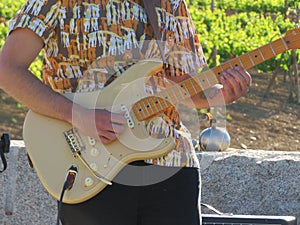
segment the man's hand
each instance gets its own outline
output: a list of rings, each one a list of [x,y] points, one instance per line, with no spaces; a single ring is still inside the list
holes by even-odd
[[[103,109],[85,109],[81,108],[80,112],[73,110],[73,118],[72,124],[76,127],[82,132],[86,135],[94,138],[99,141],[100,141],[104,144],[108,144],[114,141],[117,137],[120,134],[124,131],[126,122],[127,122],[123,114],[116,113],[112,113],[107,110]]]
[[[217,106],[223,106],[233,102],[248,92],[251,85],[252,81],[251,75],[244,69],[240,67],[235,67],[237,68],[232,68],[228,69],[221,74],[220,81],[221,85],[218,84],[196,95],[192,96],[192,101],[186,101],[185,104],[192,107],[201,108],[207,108]]]
[[[222,86],[223,84],[222,92],[226,104],[230,103],[236,100],[248,92],[251,85],[252,81],[251,75],[244,69],[240,67],[239,67],[232,69],[228,69],[224,71],[220,79]]]

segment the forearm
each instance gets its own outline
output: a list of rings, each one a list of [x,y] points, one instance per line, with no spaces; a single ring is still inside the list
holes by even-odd
[[[29,67],[42,49],[44,44],[41,38],[29,29],[23,29],[19,28],[12,32],[7,38],[0,53],[0,88],[2,89],[21,103],[32,110],[38,113],[71,123],[72,121],[72,108],[77,107],[75,104],[74,107],[71,101],[59,94],[55,92],[49,87],[45,85],[28,70]]]
[[[41,114],[69,122],[71,122],[72,112],[72,102],[61,95],[55,92],[50,88],[45,85],[38,79],[26,68],[19,68],[1,60],[0,71],[0,88],[2,89],[21,103],[32,110],[40,114]]]

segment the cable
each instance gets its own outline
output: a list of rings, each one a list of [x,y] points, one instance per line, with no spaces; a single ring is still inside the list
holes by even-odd
[[[213,207],[213,206],[203,203],[201,203],[201,206],[205,206],[206,207],[210,210],[214,212],[219,215],[228,215],[232,216],[234,214],[230,213],[227,213],[221,212]]]
[[[64,195],[66,190],[71,190],[75,181],[78,171],[78,169],[76,165],[71,165],[71,166],[68,170],[67,174],[62,190],[60,197],[60,199],[58,203],[58,209],[57,220],[56,224],[59,225],[60,223],[61,207],[62,207],[63,199]]]
[[[2,161],[3,166],[1,170],[0,169],[0,173],[4,172],[6,170],[7,166],[7,161],[5,157],[5,153],[8,153],[9,151],[10,143],[10,139],[8,134],[7,133],[3,133],[3,134],[0,141],[0,157]]]

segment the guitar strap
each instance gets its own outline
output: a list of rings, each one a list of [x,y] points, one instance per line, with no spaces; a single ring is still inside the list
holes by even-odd
[[[161,32],[158,26],[158,15],[157,15],[155,3],[158,2],[155,0],[142,0],[144,5],[145,10],[149,20],[151,26],[152,26],[154,33],[156,37],[156,41],[162,58],[163,62],[166,62],[164,52],[164,47],[162,33],[164,32]]]
[[[163,36],[162,34],[166,32],[164,32],[159,28],[158,23],[158,15],[156,10],[157,4],[157,2],[163,1],[167,1],[165,0],[142,0],[144,5],[145,10],[149,20],[150,25],[151,25],[155,35],[158,46],[161,56],[163,62],[166,63],[167,63],[164,52],[164,41]],[[195,41],[194,37],[191,37],[189,41],[190,43],[192,54],[197,57],[196,50]]]

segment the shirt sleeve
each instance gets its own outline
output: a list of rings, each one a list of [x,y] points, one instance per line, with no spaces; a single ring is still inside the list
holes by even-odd
[[[58,12],[59,14],[60,1],[52,0],[27,0],[23,6],[16,14],[10,22],[8,35],[14,30],[18,28],[27,28],[31,30],[41,37],[46,44],[49,39],[54,35],[55,29],[54,29],[57,24]]]

